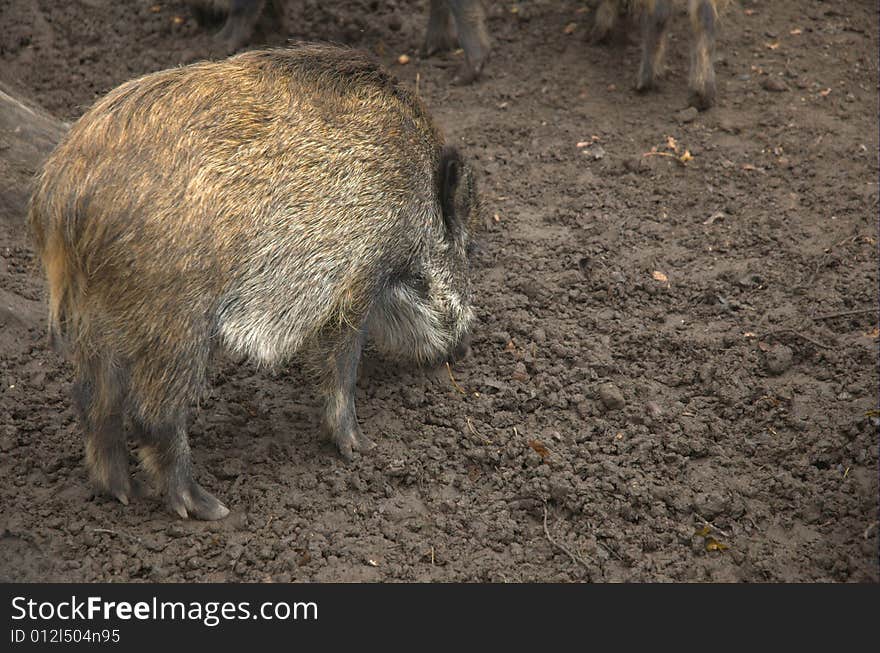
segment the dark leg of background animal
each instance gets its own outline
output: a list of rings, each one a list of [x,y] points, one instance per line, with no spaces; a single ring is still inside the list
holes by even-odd
[[[197,22],[201,26],[205,26],[210,24],[214,20],[216,20],[216,14],[207,7],[199,3],[191,3],[190,8]]]
[[[620,0],[602,0],[596,11],[593,27],[590,36],[590,40],[594,43],[602,43],[607,41],[610,36],[613,29],[617,22],[620,9]]]
[[[422,50],[423,56],[430,56],[437,53],[450,50],[456,47],[457,42],[453,20],[447,0],[430,0],[429,15],[424,44]]]
[[[456,82],[464,84],[470,83],[478,79],[482,72],[490,52],[490,43],[486,25],[486,15],[481,0],[447,0],[454,19],[460,43],[464,51],[466,62],[464,70],[459,73]]]
[[[131,492],[131,485],[128,462],[128,450],[123,427],[122,384],[106,363],[96,362],[84,366],[73,386],[73,397],[85,435],[86,463],[93,481],[100,491],[115,497],[124,505],[128,505]]]
[[[692,105],[701,110],[707,109],[714,104],[716,89],[713,62],[715,43],[715,24],[717,16],[717,12],[714,0],[689,0],[689,10],[693,33],[693,40],[689,86]]]
[[[217,38],[229,52],[233,52],[243,47],[250,41],[256,24],[264,8],[265,0],[231,0],[228,16],[222,30],[218,33]]]
[[[341,455],[347,460],[352,460],[353,451],[367,451],[376,445],[361,432],[357,419],[355,404],[355,392],[358,368],[366,330],[362,328],[357,330],[351,329],[333,339],[332,343],[322,347],[326,357],[321,367],[322,385],[326,397],[325,410],[325,427],[331,440],[335,443]]]
[[[667,37],[667,27],[671,12],[670,0],[654,0],[646,3],[641,16],[642,34],[642,59],[636,87],[640,92],[655,88],[657,76],[662,73]]]
[[[222,503],[198,484],[193,478],[191,453],[186,433],[186,413],[182,412],[175,418],[166,420],[161,423],[147,425],[138,419],[133,420],[135,436],[141,444],[139,452],[143,466],[158,482],[165,494],[167,505],[171,511],[183,518],[193,518],[207,520],[223,519],[230,512]]]

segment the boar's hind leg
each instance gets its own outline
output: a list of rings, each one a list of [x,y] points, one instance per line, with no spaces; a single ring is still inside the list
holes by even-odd
[[[642,26],[642,59],[636,87],[637,91],[645,91],[654,88],[657,76],[662,72],[667,36],[667,27],[671,12],[669,0],[654,0],[647,2],[641,16]]]
[[[131,487],[128,465],[128,450],[122,422],[123,412],[123,383],[118,372],[107,361],[93,361],[79,367],[78,377],[73,386],[73,397],[85,434],[86,463],[93,480],[99,490],[113,496],[126,506],[129,502]]]
[[[343,458],[350,461],[353,457],[353,451],[367,451],[376,445],[361,432],[357,419],[355,404],[355,391],[358,367],[366,331],[362,329],[348,329],[322,346],[323,362],[319,367],[319,372],[322,378],[322,388],[326,396],[325,405],[325,427],[330,438],[336,445]]]
[[[713,61],[715,42],[715,24],[717,15],[716,11],[715,0],[690,0],[689,9],[693,32],[693,43],[691,57],[690,84],[691,102],[697,109],[706,110],[714,104],[715,94],[715,75]]]
[[[221,519],[229,513],[228,509],[194,480],[191,455],[186,429],[191,404],[197,401],[205,384],[211,350],[203,325],[180,323],[176,329],[178,340],[174,344],[169,338],[164,349],[151,350],[149,357],[140,358],[132,367],[129,398],[135,435],[140,444],[139,451],[142,466],[158,483],[164,492],[167,504],[171,511],[183,518],[195,518],[205,520]]]
[[[466,60],[465,70],[459,74],[457,81],[463,84],[468,84],[478,79],[482,72],[489,55],[490,45],[486,24],[485,11],[480,0],[448,0],[457,30],[460,43],[464,51]]]
[[[164,491],[169,510],[183,518],[194,518],[204,520],[213,520],[225,518],[230,512],[222,503],[198,484],[193,478],[191,454],[186,432],[186,417],[184,411],[179,416],[160,423],[147,425],[140,419],[135,420],[135,431],[141,446],[139,452],[143,466],[157,480]]]
[[[428,56],[453,49],[456,45],[456,36],[451,14],[447,0],[430,0],[429,16],[425,39],[422,49],[423,56]]]

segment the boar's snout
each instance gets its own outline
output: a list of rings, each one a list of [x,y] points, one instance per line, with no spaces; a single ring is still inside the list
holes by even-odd
[[[464,360],[470,357],[471,353],[471,340],[472,340],[470,332],[466,332],[461,338],[457,345],[454,348],[449,358],[449,363],[453,363]]]

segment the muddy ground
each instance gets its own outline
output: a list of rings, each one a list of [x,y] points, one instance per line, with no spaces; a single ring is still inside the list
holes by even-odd
[[[69,401],[70,369],[47,348],[41,275],[17,216],[0,224],[0,580],[43,581],[878,581],[878,234],[878,15],[875,1],[743,0],[725,15],[718,44],[719,105],[697,116],[687,109],[688,21],[679,15],[672,28],[668,76],[659,92],[640,96],[631,89],[640,52],[632,39],[601,47],[584,42],[592,13],[576,0],[487,3],[495,50],[484,80],[471,88],[450,85],[462,54],[418,57],[427,4],[424,0],[287,0],[283,26],[265,25],[256,43],[282,44],[285,38],[336,40],[370,50],[422,94],[437,120],[480,171],[487,218],[475,264],[478,314],[473,358],[454,367],[455,385],[446,370],[416,370],[372,357],[363,366],[357,394],[362,428],[379,442],[377,449],[347,465],[318,436],[317,396],[296,365],[274,372],[218,360],[211,391],[190,431],[198,479],[234,510],[219,523],[182,522],[166,513],[157,498],[143,497],[127,507],[91,493],[83,461],[82,438]],[[0,79],[62,119],[74,121],[97,96],[133,76],[214,55],[214,43],[181,1],[0,0]]]

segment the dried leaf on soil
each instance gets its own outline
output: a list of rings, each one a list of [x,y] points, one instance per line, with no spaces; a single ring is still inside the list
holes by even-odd
[[[670,152],[658,150],[657,146],[653,146],[650,150],[642,155],[643,157],[658,156],[673,158],[681,164],[684,165],[694,157],[687,148],[683,153],[679,155],[679,145],[675,138],[667,135],[666,148],[673,151]]]
[[[590,140],[580,141],[576,143],[576,148],[582,148],[589,147],[593,144],[601,141],[601,137],[597,135],[591,135]]]
[[[533,450],[540,455],[542,459],[546,459],[550,455],[550,451],[540,442],[536,440],[531,440],[527,442]]]
[[[657,271],[652,272],[652,278],[659,282],[668,283],[668,277],[663,272]]]
[[[706,522],[700,529],[695,532],[695,536],[702,537],[705,539],[705,549],[708,551],[723,551],[729,549],[729,545],[726,544],[719,541],[714,537],[709,534],[712,532],[712,526]]]
[[[706,551],[723,551],[729,549],[729,545],[723,543],[719,541],[712,537],[706,537]]]
[[[523,363],[519,362],[516,366],[511,376],[513,380],[521,382],[527,382],[530,378],[528,373]]]

